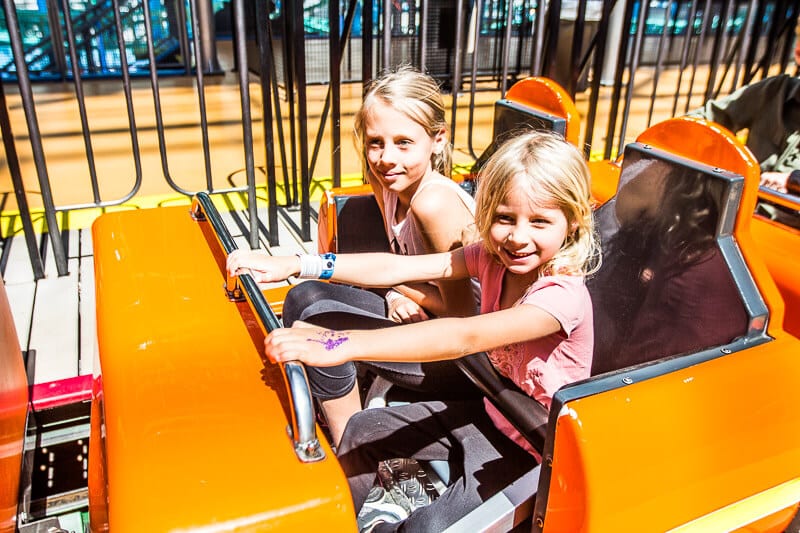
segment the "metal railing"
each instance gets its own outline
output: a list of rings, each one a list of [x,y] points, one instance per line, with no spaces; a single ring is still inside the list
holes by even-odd
[[[303,363],[296,361],[287,361],[279,365],[287,386],[289,402],[290,424],[287,429],[298,459],[303,462],[315,462],[325,459],[325,453],[316,434],[316,420],[315,411],[307,376]],[[260,288],[250,273],[244,273],[233,279],[226,275],[225,289],[231,301],[246,301],[258,320],[258,325],[265,335],[283,326],[270,306]],[[194,196],[191,209],[191,216],[199,223],[208,223],[218,244],[225,256],[238,248],[207,193],[201,192]]]
[[[150,11],[151,2],[108,0],[102,13],[92,13],[116,37],[103,39],[104,46],[115,41],[120,62],[118,76],[130,138],[133,175],[128,193],[107,198],[103,193],[106,176],[98,176],[94,134],[86,115],[85,77],[93,74],[87,58],[85,15],[72,14],[69,0],[61,1],[63,27],[53,31],[65,39],[51,50],[63,49],[64,79],[70,83],[78,108],[92,201],[72,205],[54,198],[39,123],[28,54],[22,40],[13,0],[2,0],[16,78],[5,82],[5,87],[17,85],[25,118],[25,131],[14,131],[4,92],[0,92],[0,120],[7,161],[35,275],[43,277],[18,159],[18,143],[29,142],[50,233],[58,232],[57,212],[122,204],[138,194],[143,180],[139,136],[143,133],[131,89],[132,79],[144,72],[149,83],[163,180],[179,194],[237,192],[246,197],[250,218],[249,245],[257,247],[256,184],[266,182],[268,204],[265,236],[270,245],[278,244],[278,191],[283,191],[283,204],[300,207],[300,236],[309,241],[314,212],[310,204],[310,185],[322,153],[324,131],[331,132],[331,183],[341,185],[341,89],[347,82],[366,83],[384,68],[407,62],[433,74],[452,95],[450,114],[451,136],[466,130],[471,154],[477,92],[491,89],[502,97],[513,82],[528,75],[545,75],[560,83],[576,98],[586,102],[582,137],[586,152],[606,158],[616,156],[627,141],[631,108],[646,102],[648,124],[683,113],[712,97],[777,72],[795,72],[791,54],[800,0],[695,0],[691,2],[622,0],[552,1],[515,0],[506,2],[422,0],[403,2],[342,0],[320,4],[315,14],[327,13],[327,35],[308,28],[305,19],[310,12],[299,2],[280,3],[280,12],[267,0],[231,0],[233,43],[240,100],[241,148],[246,179],[244,185],[215,185],[211,157],[216,139],[211,137],[206,97],[209,75],[219,75],[211,0],[189,0],[173,4],[182,61],[181,77],[192,82],[198,103],[195,125],[200,130],[197,154],[204,162],[204,185],[188,187],[172,167],[166,135],[170,113],[162,104],[162,77],[177,73],[160,71],[154,22],[162,19]],[[309,134],[308,88],[322,82],[329,88],[316,135]],[[59,275],[67,274],[67,260],[60,238],[49,239]],[[127,60],[131,38],[144,45],[147,57],[132,67]],[[262,135],[254,136],[252,109],[261,110]],[[143,22],[144,35],[131,37],[128,19]],[[469,108],[467,123],[459,123],[459,105]],[[677,85],[668,88],[665,74],[677,72]],[[667,99],[670,111],[657,110],[655,104]],[[256,168],[255,155],[263,152],[264,168]],[[250,96],[253,81],[260,85],[260,95]]]

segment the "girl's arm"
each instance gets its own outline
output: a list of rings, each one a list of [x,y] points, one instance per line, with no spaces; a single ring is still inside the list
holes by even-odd
[[[404,256],[386,253],[341,254],[336,257],[331,280],[366,287],[389,287],[403,283],[445,279],[456,279],[468,277],[463,251],[459,249],[452,252],[414,256]],[[245,270],[250,270],[257,282],[281,281],[300,273],[301,258],[294,256],[271,256],[262,250],[236,250],[227,257],[227,271],[229,276],[234,276]]]
[[[358,330],[336,331],[296,323],[299,327],[276,329],[265,340],[266,356],[273,362],[293,360],[298,360],[313,366],[333,366],[344,362],[361,360],[378,361],[430,361],[456,358],[473,353],[546,336],[561,330],[560,323],[550,314],[538,307],[526,304],[487,314],[463,318],[444,318],[374,330]]]
[[[465,229],[474,225],[474,219],[472,214],[455,192],[448,187],[436,186],[429,186],[415,197],[411,209],[420,229],[423,243],[427,253],[437,253],[452,250],[463,246],[462,237]],[[476,305],[470,280],[466,279],[448,281],[438,281],[438,291],[429,286],[411,286],[398,288],[399,291],[421,306],[438,316],[470,316],[475,313]]]

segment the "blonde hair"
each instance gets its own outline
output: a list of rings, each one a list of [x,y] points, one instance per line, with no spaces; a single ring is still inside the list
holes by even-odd
[[[373,80],[366,90],[361,107],[355,115],[354,128],[356,147],[363,159],[366,122],[370,110],[377,101],[385,103],[423,127],[433,139],[442,129],[449,138],[449,131],[445,117],[445,109],[439,86],[433,78],[409,66],[402,66],[393,71],[387,71],[380,77]],[[449,178],[451,170],[452,148],[448,139],[440,152],[431,154],[431,163],[434,170]]]
[[[532,193],[538,197],[550,200],[564,213],[570,230],[559,251],[551,260],[539,269],[539,275],[560,274],[587,275],[597,271],[600,261],[599,244],[593,221],[589,170],[580,151],[559,135],[543,131],[531,131],[512,138],[503,144],[487,162],[478,176],[478,188],[476,196],[476,228],[490,254],[496,254],[490,244],[489,235],[497,207],[516,183],[527,185]]]

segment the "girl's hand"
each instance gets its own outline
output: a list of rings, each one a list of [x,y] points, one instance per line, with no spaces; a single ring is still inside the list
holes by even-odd
[[[236,249],[228,255],[226,263],[227,272],[229,276],[236,276],[249,270],[255,281],[259,283],[281,281],[299,273],[299,258],[295,256],[271,256],[260,250],[254,250]]]
[[[783,193],[788,193],[787,188],[789,173],[787,172],[762,172],[761,175],[760,184]]]
[[[409,298],[398,293],[389,300],[388,316],[391,320],[398,323],[406,323],[421,322],[430,318],[422,307]]]
[[[345,354],[347,345],[350,341],[349,332],[335,331],[319,327],[300,321],[296,321],[291,328],[280,328],[273,331],[265,338],[265,353],[269,360],[276,363],[297,360],[309,365],[319,367],[334,366],[348,361]]]

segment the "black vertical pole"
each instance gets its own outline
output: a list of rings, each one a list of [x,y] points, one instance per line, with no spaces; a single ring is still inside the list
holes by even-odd
[[[58,276],[68,275],[68,268],[66,255],[63,243],[59,235],[59,228],[46,165],[39,126],[33,99],[33,94],[23,48],[16,10],[13,0],[3,0],[7,26],[13,52],[19,88],[27,123],[28,131],[45,211],[45,218],[50,235]]]
[[[364,0],[362,8],[362,82],[365,89],[372,78],[373,48],[373,0]]]
[[[43,279],[44,275],[44,269],[42,259],[36,241],[26,196],[12,131],[4,90],[4,85],[0,82],[0,129],[5,149],[6,158],[14,189],[16,199],[23,228],[23,232],[35,280]]]
[[[259,243],[258,239],[257,208],[255,186],[255,173],[254,164],[252,126],[247,59],[245,12],[244,0],[233,0],[234,23],[236,30],[235,34],[236,40],[235,44],[238,60],[238,74],[240,90],[240,100],[242,112],[243,141],[244,145],[245,162],[248,196],[248,212],[250,220],[249,244],[252,249],[258,248]]]
[[[337,187],[341,186],[341,137],[340,132],[341,110],[341,74],[340,22],[340,9],[339,0],[329,0],[329,57],[330,79],[331,119],[331,158],[333,186]]]
[[[279,244],[277,209],[277,189],[275,169],[274,139],[273,128],[272,85],[274,81],[271,74],[273,70],[269,26],[270,25],[267,0],[256,0],[255,5],[257,23],[256,27],[260,56],[261,88],[263,115],[263,131],[265,147],[265,170],[268,198],[268,241],[271,247]]]
[[[303,6],[303,2],[293,2],[293,13],[289,16],[293,16],[293,46],[296,52],[294,56],[294,76],[296,84],[297,102],[298,139],[299,149],[299,166],[301,177],[301,238],[306,241],[310,240],[310,183],[308,153],[306,78],[305,68]]]

